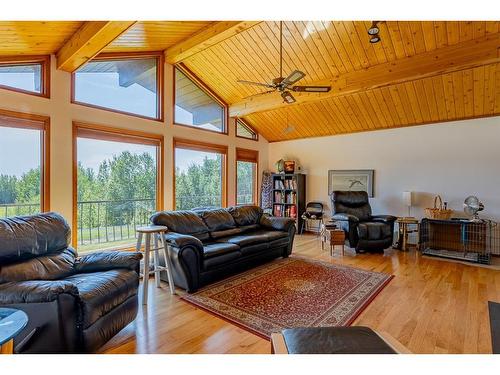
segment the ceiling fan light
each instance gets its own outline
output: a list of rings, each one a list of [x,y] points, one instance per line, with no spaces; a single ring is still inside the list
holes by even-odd
[[[287,104],[290,104],[295,102],[295,98],[287,91],[285,91],[281,93],[281,95],[284,100]]]
[[[378,34],[376,34],[372,36],[369,41],[371,42],[369,43],[376,43],[380,41],[381,39]]]

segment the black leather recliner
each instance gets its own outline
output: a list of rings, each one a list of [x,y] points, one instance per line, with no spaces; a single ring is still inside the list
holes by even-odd
[[[394,223],[397,217],[389,215],[372,215],[372,212],[367,193],[363,191],[333,191],[331,195],[332,215],[332,220],[336,221],[346,233],[350,248],[355,248],[356,252],[371,251],[381,251],[392,246],[393,241]]]
[[[62,216],[55,213],[47,213],[38,215],[0,219],[0,306],[21,309],[28,315],[29,321],[27,326],[15,339],[15,350],[19,353],[49,353],[94,352],[124,327],[135,319],[138,309],[139,262],[142,257],[141,253],[127,252],[112,252],[92,253],[78,258],[74,249],[69,246],[71,232],[69,226]]]

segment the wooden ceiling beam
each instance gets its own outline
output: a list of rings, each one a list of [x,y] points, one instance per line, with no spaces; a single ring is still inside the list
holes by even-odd
[[[293,92],[296,102],[292,104],[285,104],[279,94],[272,94],[255,96],[230,105],[229,110],[230,116],[242,117],[253,113],[269,111],[283,107],[297,105],[355,93],[438,75],[498,62],[500,62],[500,32],[477,39],[446,47],[390,62],[377,65],[353,72],[338,75],[329,79],[308,83],[313,86],[331,85],[331,92],[319,94]]]
[[[94,57],[115,39],[136,22],[134,21],[88,21],[83,24],[59,50],[56,55],[57,59],[57,68],[69,72],[73,72],[88,61]]]
[[[261,22],[262,21],[221,21],[219,22],[215,22],[186,39],[169,48],[165,52],[165,58],[168,63],[175,64],[180,62],[208,48],[242,32]]]

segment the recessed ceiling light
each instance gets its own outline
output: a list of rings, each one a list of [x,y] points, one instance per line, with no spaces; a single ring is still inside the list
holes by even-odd
[[[377,33],[376,35],[372,36],[369,41],[371,42],[369,43],[376,43],[380,41],[381,39],[378,35]]]

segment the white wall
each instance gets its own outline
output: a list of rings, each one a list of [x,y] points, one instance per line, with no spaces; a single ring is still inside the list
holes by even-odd
[[[307,175],[307,201],[317,200],[329,204],[328,191],[328,169],[375,169],[374,196],[371,201],[374,213],[384,214],[407,215],[407,210],[402,201],[402,192],[407,190],[415,192],[412,214],[418,217],[423,217],[425,207],[431,207],[433,196],[438,193],[458,215],[463,213],[463,202],[466,196],[473,194],[478,196],[485,205],[484,217],[500,220],[500,117],[487,118],[343,135],[279,142],[269,144],[269,168],[274,170],[274,163],[281,158],[298,160]]]
[[[164,200],[166,209],[173,209],[173,180],[172,176],[173,164],[173,156],[172,143],[174,137],[185,138],[200,141],[228,145],[228,205],[235,204],[235,147],[259,150],[259,185],[260,183],[260,172],[268,163],[267,155],[268,149],[268,143],[261,135],[257,141],[243,139],[235,136],[234,120],[229,121],[229,135],[213,133],[181,126],[172,126],[173,118],[172,98],[173,92],[173,66],[165,64],[165,119],[163,123],[131,116],[88,107],[70,103],[71,74],[66,72],[55,69],[55,59],[52,55],[51,72],[51,99],[0,89],[0,108],[15,111],[50,116],[51,122],[51,139],[50,198],[51,210],[60,212],[71,224],[73,206],[72,197],[72,121],[79,121],[129,129],[158,134],[163,134],[165,138],[164,172],[165,192]],[[14,154],[11,159],[15,160]]]

